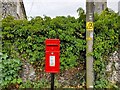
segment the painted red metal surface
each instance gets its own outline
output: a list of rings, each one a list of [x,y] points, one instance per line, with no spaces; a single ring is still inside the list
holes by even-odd
[[[46,44],[45,51],[45,71],[49,73],[58,73],[60,70],[60,40],[58,39],[46,39],[45,44]]]

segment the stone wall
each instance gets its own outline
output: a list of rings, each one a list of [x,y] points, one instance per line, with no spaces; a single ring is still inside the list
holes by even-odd
[[[23,2],[21,1],[23,0],[19,1],[21,0],[14,0],[16,1],[12,0],[3,0],[2,3],[2,7],[0,8],[2,11],[2,18],[5,18],[9,15],[11,15],[15,17],[15,19],[22,19],[26,18],[26,14]]]
[[[108,80],[113,83],[119,83],[120,85],[120,63],[119,54],[116,50],[109,58],[109,61],[107,66],[106,69],[108,77]]]
[[[17,13],[19,17],[19,19],[22,19],[27,18],[25,9],[24,4],[22,0],[18,0],[17,5]]]
[[[9,15],[11,15],[17,18],[17,12],[16,14],[17,9],[16,11],[17,7],[17,4],[16,6],[17,2],[12,2],[12,0],[10,1],[5,1],[7,0],[3,1],[2,2],[2,18],[4,18],[8,16]]]

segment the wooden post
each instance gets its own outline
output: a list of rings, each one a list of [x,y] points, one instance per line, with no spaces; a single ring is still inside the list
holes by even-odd
[[[86,88],[88,89],[89,88],[93,88],[94,80],[93,63],[93,54],[92,56],[93,48],[93,34],[94,26],[93,22],[94,18],[94,4],[93,0],[86,0],[86,42],[87,40],[86,47]]]

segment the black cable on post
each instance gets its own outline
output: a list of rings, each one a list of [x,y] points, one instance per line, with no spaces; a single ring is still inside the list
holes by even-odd
[[[54,90],[54,73],[51,73],[51,90]]]

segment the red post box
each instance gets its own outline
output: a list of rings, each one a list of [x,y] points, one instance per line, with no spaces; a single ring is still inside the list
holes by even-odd
[[[58,73],[60,70],[60,40],[58,39],[46,39],[45,44],[46,44],[45,53],[45,71],[51,73]]]

